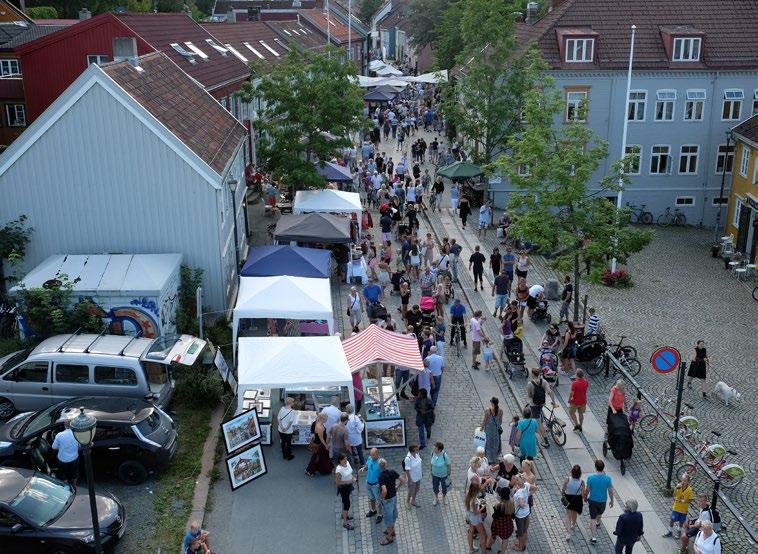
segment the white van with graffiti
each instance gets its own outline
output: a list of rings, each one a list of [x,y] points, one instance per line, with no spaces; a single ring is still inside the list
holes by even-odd
[[[152,339],[114,335],[72,334],[49,337],[30,351],[19,351],[0,358],[0,419],[6,419],[16,411],[36,411],[70,398],[84,396],[119,396],[143,398],[162,408],[169,405],[175,389],[175,382],[171,374],[171,362],[191,366],[205,347],[206,342],[191,335],[185,335]]]

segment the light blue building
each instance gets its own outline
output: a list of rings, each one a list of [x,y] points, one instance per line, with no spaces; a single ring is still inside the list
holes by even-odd
[[[631,180],[623,195],[623,202],[645,206],[656,218],[668,208],[681,210],[689,224],[713,226],[720,203],[728,204],[730,177],[734,157],[732,140],[727,151],[726,131],[758,110],[758,9],[752,0],[734,0],[725,14],[725,4],[717,0],[610,2],[602,0],[564,0],[539,21],[528,12],[526,22],[517,24],[519,41],[535,41],[550,68],[550,72],[564,99],[563,121],[580,118],[608,143],[609,155],[594,176],[599,180],[621,156],[624,117],[628,119],[627,152],[637,153],[638,160],[629,175]],[[508,193],[513,190],[505,178],[493,178],[488,191],[496,206],[506,206]],[[636,28],[633,70],[629,98],[625,95],[632,23]],[[725,190],[721,193],[723,166],[726,164]],[[585,113],[578,109],[585,102]]]

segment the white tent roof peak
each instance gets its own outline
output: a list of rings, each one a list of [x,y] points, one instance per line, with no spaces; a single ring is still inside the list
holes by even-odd
[[[234,309],[235,318],[254,318],[285,317],[293,319],[301,318],[325,319],[327,314],[332,314],[331,297],[328,279],[295,277],[289,276],[276,276],[272,277],[241,277],[237,303]]]
[[[331,189],[323,189],[321,190],[301,190],[296,193],[293,209],[293,213],[320,212],[332,213],[351,212],[362,213],[362,209],[359,193],[347,192]]]

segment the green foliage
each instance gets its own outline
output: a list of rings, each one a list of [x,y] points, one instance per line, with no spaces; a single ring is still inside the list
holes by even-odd
[[[228,358],[232,357],[233,353],[232,334],[232,330],[228,321],[224,318],[219,318],[211,325],[204,326],[204,337],[215,346],[220,347],[224,356]]]
[[[7,261],[13,263],[20,261],[24,258],[30,240],[30,236],[33,231],[33,227],[27,227],[27,215],[21,215],[18,219],[8,222],[4,227],[0,228],[0,263]]]
[[[50,8],[55,9],[58,17],[75,19],[79,17],[79,11],[84,8],[89,9],[93,16],[104,12],[113,11],[120,7],[124,7],[130,12],[148,12],[153,10],[154,1],[152,0],[101,0],[27,0],[27,13],[37,8]],[[210,15],[212,4],[209,0],[157,0],[157,8],[159,12],[181,12],[186,5],[192,13],[202,13],[206,16]],[[39,16],[29,16],[34,18]]]
[[[22,350],[29,347],[30,345],[29,341],[25,341],[17,338],[6,338],[0,337],[0,358],[8,354]]]
[[[450,0],[449,4],[443,13],[441,13],[439,21],[435,29],[433,51],[436,69],[449,69],[453,68],[456,62],[456,58],[463,49],[463,40],[461,35],[460,20],[463,14],[464,0]]]
[[[20,312],[24,317],[28,325],[39,339],[43,339],[57,334],[72,333],[77,331],[98,333],[102,331],[105,324],[101,318],[102,310],[88,299],[74,302],[73,295],[73,285],[64,274],[58,281],[46,283],[43,288],[28,289],[23,288],[14,295]]]
[[[439,39],[439,33],[443,15],[453,1],[454,0],[410,0],[409,5],[409,19],[414,22],[408,31],[408,37],[411,45],[415,48],[420,49],[428,45],[436,44]]]
[[[180,283],[178,289],[179,303],[176,314],[176,324],[177,332],[181,333],[196,334],[198,329],[197,314],[196,289],[202,285],[203,268],[191,268],[183,264],[180,269]]]
[[[131,13],[146,13],[151,11],[153,4],[153,0],[127,0],[126,6],[127,10]]]
[[[361,21],[370,25],[371,23],[371,19],[384,2],[384,0],[361,0],[358,11],[358,17]]]
[[[188,406],[216,407],[223,393],[223,385],[219,373],[214,369],[207,371],[197,363],[193,366],[188,368],[184,366],[177,366],[173,369],[173,373],[176,377],[176,402]]]
[[[33,19],[58,19],[58,12],[56,8],[52,6],[40,6],[38,7],[31,7],[26,9],[26,15]]]
[[[355,81],[355,64],[342,63],[339,51],[331,48],[324,54],[292,49],[284,60],[274,66],[271,72],[262,76],[259,66],[251,63],[251,70],[257,79],[244,85],[236,94],[246,103],[258,97],[264,105],[257,126],[263,133],[259,154],[266,168],[285,185],[299,187],[323,187],[324,180],[315,169],[313,162],[317,160],[329,160],[351,144],[350,135],[365,129],[366,121],[363,115],[362,90]]]

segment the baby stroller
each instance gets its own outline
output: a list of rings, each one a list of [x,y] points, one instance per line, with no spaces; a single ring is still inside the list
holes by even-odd
[[[419,303],[422,314],[421,321],[422,327],[425,326],[434,327],[436,320],[436,299],[432,296],[422,296]]]
[[[531,321],[544,321],[549,324],[551,323],[551,314],[548,313],[548,303],[546,299],[541,299],[537,301],[536,306],[531,315]]]
[[[503,337],[502,342],[502,350],[500,358],[504,361],[505,371],[512,380],[514,373],[514,369],[521,371],[525,378],[529,375],[525,363],[525,357],[523,351],[523,344],[521,340],[515,337],[507,338]]]
[[[615,414],[609,413],[607,419],[607,428],[606,439],[603,444],[603,454],[607,457],[608,448],[612,451],[614,458],[620,461],[620,471],[623,476],[625,473],[625,461],[631,457],[633,446],[633,437],[628,420],[627,415],[621,412]]]
[[[593,334],[592,335],[582,336],[582,338],[577,340],[576,360],[580,362],[589,362],[596,359],[605,351],[607,344],[603,335]]]
[[[558,358],[555,353],[554,350],[543,343],[543,345],[539,350],[539,365],[544,379],[554,386],[558,386],[559,382],[558,363]]]

